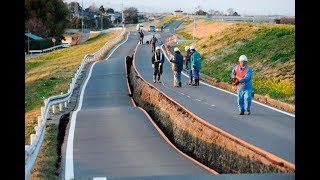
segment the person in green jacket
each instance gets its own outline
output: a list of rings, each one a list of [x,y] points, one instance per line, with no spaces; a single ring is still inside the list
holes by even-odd
[[[192,74],[194,78],[195,82],[195,83],[191,85],[195,86],[199,86],[200,85],[199,81],[200,77],[200,74],[199,73],[202,67],[202,60],[199,52],[195,50],[195,47],[194,46],[190,46],[190,50],[192,54],[190,60],[191,62]]]

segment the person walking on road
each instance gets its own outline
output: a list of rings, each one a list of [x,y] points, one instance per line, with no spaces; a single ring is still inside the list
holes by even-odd
[[[162,68],[164,61],[164,56],[161,51],[159,45],[158,47],[157,45],[156,50],[151,59],[152,63],[153,71],[153,81],[155,84],[157,79],[157,82],[161,83]]]
[[[193,78],[191,64],[190,57],[191,55],[190,48],[189,46],[185,46],[186,55],[184,56],[185,66],[186,70],[188,71],[189,79],[187,83],[187,85],[192,85],[193,81]]]
[[[155,35],[153,35],[150,41],[150,43],[152,47],[152,52],[156,51],[155,50],[156,43],[157,41],[157,37],[156,39]]]
[[[141,44],[143,44],[144,32],[143,34],[142,28],[139,32],[140,39],[139,42]]]
[[[199,74],[202,67],[202,60],[199,52],[195,50],[195,47],[194,46],[190,46],[190,50],[192,54],[191,55],[190,60],[191,62],[192,74],[194,78],[195,83],[191,85],[195,86],[199,86],[200,84],[199,82],[200,78],[200,74]]]
[[[171,64],[172,62],[172,67],[174,78],[174,87],[181,87],[181,72],[183,69],[183,57],[180,52],[179,48],[175,47],[174,50],[174,55],[170,60]]]
[[[232,85],[237,87],[237,102],[239,110],[239,115],[243,115],[246,110],[249,116],[251,113],[250,106],[251,108],[252,94],[253,89],[252,80],[252,68],[247,65],[247,61],[248,61],[247,57],[245,55],[241,55],[239,58],[239,64],[235,66],[232,70],[231,76],[232,80]]]

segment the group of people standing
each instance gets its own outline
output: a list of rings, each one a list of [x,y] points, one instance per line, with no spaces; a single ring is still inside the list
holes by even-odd
[[[185,63],[185,67],[188,72],[189,77],[187,85],[198,86],[200,85],[200,71],[202,68],[202,59],[200,53],[196,50],[194,46],[185,46],[185,53],[184,57],[181,53],[178,47],[174,47],[174,55],[170,59],[172,69],[174,78],[173,85],[175,87],[182,87],[181,76],[181,72],[183,71],[184,61]],[[232,70],[231,74],[232,84],[237,90],[237,102],[239,110],[239,115],[244,115],[245,111],[249,116],[251,113],[251,103],[253,94],[252,75],[252,68],[247,64],[248,58],[244,55],[239,56],[239,64],[235,66]],[[164,57],[159,46],[155,47],[155,42],[152,46],[152,51],[154,53],[151,59],[153,71],[153,81],[154,83],[158,82],[161,83],[161,78],[163,70]],[[156,37],[153,35],[152,39]]]
[[[187,85],[199,86],[200,84],[200,75],[199,73],[202,67],[202,60],[199,52],[195,50],[194,46],[187,46],[185,47],[186,55],[182,56],[180,51],[179,48],[175,47],[174,50],[174,56],[169,60],[172,64],[172,68],[174,77],[174,87],[180,87],[182,86],[181,79],[181,72],[183,69],[183,61],[185,61],[185,65],[187,72],[188,70],[189,79],[187,83]],[[193,82],[194,79],[194,84]]]

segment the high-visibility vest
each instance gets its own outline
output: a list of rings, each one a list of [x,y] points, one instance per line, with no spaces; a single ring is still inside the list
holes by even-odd
[[[245,77],[245,76],[249,69],[248,65],[245,65],[247,66],[243,68],[245,69],[241,70],[240,64],[239,66],[238,64],[235,70],[235,77],[239,80]],[[239,84],[243,84],[245,83],[241,83]]]

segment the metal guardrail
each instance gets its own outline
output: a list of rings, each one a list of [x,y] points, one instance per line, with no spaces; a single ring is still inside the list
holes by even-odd
[[[105,43],[103,47],[93,54],[88,54],[83,58],[82,62],[79,67],[75,73],[67,93],[59,95],[50,97],[44,100],[44,106],[41,107],[41,116],[38,116],[38,122],[35,128],[36,134],[30,134],[30,145],[25,145],[25,179],[30,179],[31,172],[36,161],[36,159],[41,148],[42,143],[44,138],[45,132],[46,123],[49,115],[50,108],[51,106],[53,115],[56,111],[56,104],[59,104],[59,110],[62,111],[63,105],[67,108],[67,103],[69,103],[77,80],[81,73],[86,63],[89,62],[94,61],[100,58],[105,52],[108,47],[113,44],[121,40],[121,37],[125,35],[127,29],[124,29],[121,34],[117,37]]]
[[[62,48],[63,47],[62,43],[61,45],[59,45],[48,48],[41,50],[29,50],[30,55],[31,54],[36,53],[44,53],[58,48]]]

